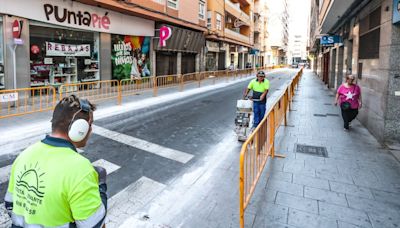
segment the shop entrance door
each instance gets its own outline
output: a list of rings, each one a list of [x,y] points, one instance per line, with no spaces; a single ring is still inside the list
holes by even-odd
[[[238,64],[238,69],[243,69],[244,68],[243,63],[243,53],[239,53]]]
[[[327,53],[325,53],[323,59],[323,82],[326,84],[328,84],[329,76],[329,62],[330,58],[328,57],[330,57],[329,52]]]
[[[157,52],[156,55],[156,76],[167,75],[173,75],[177,73],[177,55],[176,53],[168,52]]]
[[[332,54],[330,65],[330,73],[329,88],[333,88],[335,87],[336,77],[336,73],[337,65],[336,67],[337,50],[336,48],[335,48],[331,50]]]
[[[344,48],[342,45],[340,48],[339,46],[338,61],[338,66],[337,77],[337,81],[336,88],[339,88],[343,81],[343,74],[344,58]]]
[[[206,71],[214,71],[216,68],[217,63],[216,62],[216,55],[219,53],[212,52],[208,52],[206,56]]]
[[[219,52],[218,63],[218,70],[224,70],[226,69],[225,62],[225,57],[226,53],[224,52]]]
[[[195,54],[187,53],[182,53],[181,68],[181,73],[184,74],[191,73],[195,72],[195,68],[196,56]]]

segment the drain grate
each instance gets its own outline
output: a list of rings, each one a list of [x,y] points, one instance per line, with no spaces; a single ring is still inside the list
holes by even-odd
[[[288,127],[295,127],[295,125],[291,125],[287,124],[289,125],[284,126],[286,125],[281,125],[279,126]]]
[[[302,153],[311,155],[316,156],[324,157],[328,157],[328,153],[326,147],[315,146],[300,144],[296,144],[296,153]]]
[[[319,117],[327,117],[327,115],[323,114],[314,114],[314,116]]]
[[[324,103],[324,105],[329,106],[333,105],[330,103]]]
[[[335,97],[335,95],[331,95],[333,94],[327,96],[331,97]]]
[[[325,115],[329,116],[333,116],[338,117],[340,115],[338,114],[328,113]]]

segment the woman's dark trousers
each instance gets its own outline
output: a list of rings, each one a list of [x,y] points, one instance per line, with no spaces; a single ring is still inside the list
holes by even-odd
[[[342,113],[342,115],[344,123],[344,127],[345,129],[349,129],[349,123],[353,120],[355,119],[358,114],[358,109],[346,109],[348,110],[341,109]]]

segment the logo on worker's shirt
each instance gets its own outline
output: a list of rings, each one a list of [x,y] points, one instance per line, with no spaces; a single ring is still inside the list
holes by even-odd
[[[24,165],[24,169],[20,171],[16,178],[15,189],[14,195],[16,195],[15,200],[16,205],[25,209],[27,213],[32,214],[36,214],[36,210],[38,206],[42,204],[42,199],[45,194],[44,190],[45,188],[43,178],[46,172],[41,171],[38,162],[35,165],[31,164],[27,165],[27,164]]]

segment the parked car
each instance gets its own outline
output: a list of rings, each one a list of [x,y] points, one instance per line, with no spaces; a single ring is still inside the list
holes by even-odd
[[[298,63],[295,62],[291,64],[291,67],[294,68],[298,68]]]

